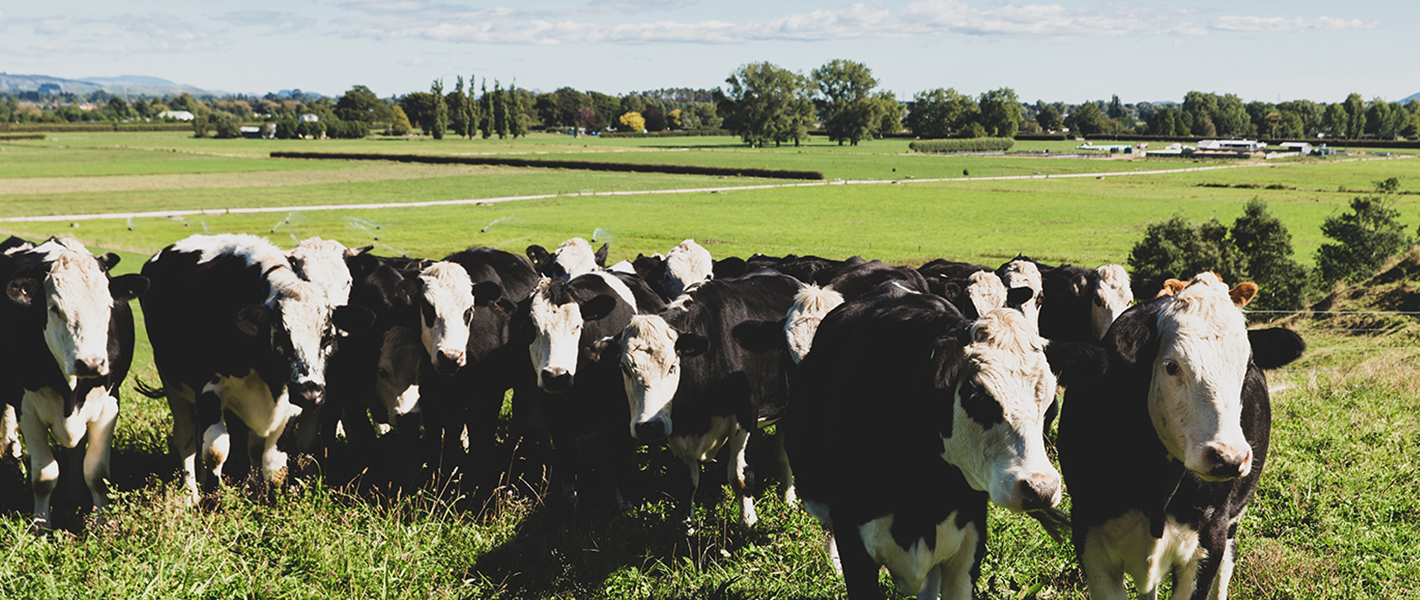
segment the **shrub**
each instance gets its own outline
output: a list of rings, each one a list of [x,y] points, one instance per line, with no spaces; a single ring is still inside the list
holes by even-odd
[[[215,129],[215,137],[221,139],[232,139],[241,137],[241,120],[236,115],[229,113],[217,111],[212,114],[210,120],[213,129]]]
[[[1350,203],[1351,211],[1325,220],[1321,228],[1324,236],[1338,242],[1323,245],[1318,249],[1316,262],[1322,281],[1328,284],[1343,280],[1358,280],[1370,275],[1388,259],[1410,245],[1411,241],[1402,224],[1397,222],[1400,212],[1391,207],[1389,202],[1384,196],[1356,197]]]
[[[1161,280],[1171,278],[1186,280],[1199,273],[1207,271],[1216,272],[1226,283],[1233,284],[1243,279],[1245,264],[1237,250],[1227,237],[1227,228],[1215,218],[1202,224],[1195,224],[1178,214],[1165,221],[1152,223],[1147,226],[1144,239],[1134,245],[1127,262],[1133,277]]]
[[[1009,150],[1014,144],[1014,138],[983,138],[918,140],[911,143],[908,147],[913,151],[925,153],[972,152],[1003,152]]]

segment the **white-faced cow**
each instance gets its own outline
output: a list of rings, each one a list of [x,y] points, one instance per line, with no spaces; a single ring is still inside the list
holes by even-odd
[[[675,494],[686,514],[699,481],[701,463],[713,459],[723,447],[729,453],[728,476],[738,498],[742,522],[748,526],[757,521],[748,488],[750,475],[744,449],[750,433],[777,421],[786,408],[785,371],[788,361],[782,320],[802,284],[794,278],[768,271],[730,280],[711,280],[691,289],[657,315],[637,315],[615,339],[630,409],[630,434],[638,440],[667,439],[672,453],[689,467],[689,485]]]
[[[520,324],[512,319],[518,304],[529,296],[540,277],[525,257],[495,249],[474,247],[450,255],[422,270],[418,276],[404,280],[400,293],[419,310],[421,339],[433,369],[426,369],[420,380],[419,403],[427,445],[424,461],[436,468],[463,464],[465,472],[491,474],[484,462],[494,445],[498,416],[507,390],[527,390],[534,384],[526,348],[510,342]],[[520,408],[526,403],[514,400],[515,427],[527,427],[527,417]],[[463,437],[468,436],[466,458]]]
[[[1060,476],[1047,458],[1039,423],[1055,392],[1058,370],[1063,376],[1088,377],[1103,373],[1103,357],[1097,348],[1051,344],[1034,333],[1017,310],[996,309],[973,321],[961,318],[955,308],[940,297],[885,286],[875,295],[841,305],[824,319],[815,337],[814,347],[794,371],[789,417],[783,422],[798,491],[806,509],[830,530],[851,598],[881,598],[877,573],[886,565],[901,592],[926,597],[971,598],[985,548],[987,499],[1014,512],[1047,510],[1061,499]]]
[[[605,268],[605,263],[608,252],[608,245],[604,244],[594,252],[588,242],[581,238],[572,238],[565,241],[549,254],[541,245],[531,245],[527,247],[526,254],[535,269],[541,275],[565,280]]]
[[[1125,598],[1124,577],[1130,576],[1143,597],[1152,598],[1165,578],[1174,577],[1174,598],[1224,598],[1236,558],[1235,537],[1238,523],[1262,471],[1269,443],[1270,411],[1268,387],[1262,369],[1279,367],[1299,357],[1306,346],[1298,334],[1284,329],[1247,330],[1240,306],[1252,297],[1257,287],[1244,283],[1230,292],[1214,273],[1196,276],[1180,293],[1135,306],[1117,319],[1102,340],[1111,360],[1107,376],[1068,388],[1058,434],[1059,459],[1072,496],[1073,542],[1093,598]]]
[[[692,285],[712,279],[714,266],[713,259],[709,251],[691,239],[686,239],[667,253],[665,259],[664,285],[668,297],[672,299],[679,297]]]
[[[34,494],[33,525],[42,529],[50,525],[50,502],[60,474],[49,440],[71,450],[85,444],[82,475],[97,509],[106,505],[111,441],[119,410],[118,387],[126,376],[133,356],[134,334],[132,314],[127,302],[146,291],[149,281],[139,274],[110,278],[106,272],[118,262],[112,253],[97,259],[79,242],[52,238],[39,246],[8,253],[0,261],[0,280],[6,281],[6,299],[0,302],[0,339],[5,340],[0,355],[0,390],[5,393],[4,403],[18,409],[18,427],[30,458],[30,477]]]
[[[598,270],[565,281],[545,277],[519,309],[519,317],[528,321],[530,363],[537,380],[539,411],[553,443],[552,499],[572,508],[588,497],[598,504],[612,503],[634,469],[632,440],[625,425],[629,418],[628,405],[616,357],[605,351],[600,341],[619,334],[637,313],[658,314],[665,306],[641,278]]]
[[[285,477],[287,454],[276,446],[291,419],[324,400],[326,361],[341,330],[355,332],[368,326],[373,317],[368,310],[331,299],[349,295],[350,276],[343,263],[344,246],[312,239],[303,243],[296,262],[267,240],[246,234],[194,235],[157,252],[142,268],[152,285],[142,298],[145,320],[163,389],[146,392],[153,397],[166,396],[174,418],[172,448],[182,461],[188,490],[196,496],[199,473],[208,489],[220,485],[223,467],[232,455],[232,443],[224,413],[234,413],[248,432],[247,439],[238,442],[238,448],[245,446],[259,467],[263,482],[276,482]],[[199,444],[204,468],[196,469]]]

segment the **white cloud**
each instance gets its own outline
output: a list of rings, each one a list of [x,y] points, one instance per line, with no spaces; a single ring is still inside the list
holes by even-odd
[[[1247,16],[1224,16],[1216,19],[1210,25],[1211,29],[1226,31],[1302,32],[1316,30],[1371,29],[1378,27],[1380,22],[1355,19],[1349,20],[1323,16],[1318,18],[1251,17]]]

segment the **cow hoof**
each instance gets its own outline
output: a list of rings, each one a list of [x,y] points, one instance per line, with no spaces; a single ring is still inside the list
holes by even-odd
[[[40,537],[52,532],[53,530],[52,526],[48,519],[34,519],[26,530],[27,534],[36,537]]]

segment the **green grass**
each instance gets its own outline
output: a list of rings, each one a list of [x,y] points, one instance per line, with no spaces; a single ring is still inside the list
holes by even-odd
[[[1414,160],[1284,162],[1266,166],[1126,177],[815,186],[665,195],[591,196],[582,193],[758,184],[736,179],[328,161],[278,161],[264,157],[272,149],[462,153],[533,153],[607,160],[810,168],[840,179],[888,179],[1024,174],[1066,174],[1208,166],[1195,162],[909,156],[904,139],[751,151],[726,138],[579,140],[551,134],[512,142],[403,140],[315,141],[198,140],[180,133],[52,134],[49,140],[0,143],[0,216],[209,208],[210,215],[47,223],[0,223],[0,231],[34,237],[75,235],[96,250],[120,251],[119,273],[136,271],[153,251],[195,232],[253,232],[285,245],[315,234],[390,254],[437,256],[474,244],[520,251],[531,242],[550,247],[573,235],[612,242],[612,261],[665,250],[691,236],[718,256],[793,253],[840,257],[856,254],[906,264],[941,257],[997,264],[1021,251],[1042,260],[1092,265],[1123,260],[1148,223],[1180,212],[1193,220],[1237,218],[1247,200],[1260,196],[1289,228],[1303,263],[1322,241],[1317,226],[1378,180],[1400,176],[1402,190],[1415,191]],[[139,342],[115,442],[115,508],[87,521],[57,503],[55,516],[68,530],[36,538],[27,533],[30,491],[13,467],[0,467],[0,597],[635,598],[841,598],[844,585],[823,560],[821,528],[802,512],[765,493],[758,501],[762,523],[750,532],[737,527],[727,488],[709,489],[696,511],[699,531],[689,538],[669,518],[670,504],[652,496],[604,518],[568,519],[539,504],[537,475],[479,509],[454,488],[433,486],[390,496],[362,487],[310,482],[264,497],[245,489],[226,490],[204,509],[185,506],[174,480],[177,462],[166,454],[167,406],[131,392],[132,380],[157,381],[138,313]],[[1390,598],[1420,595],[1420,409],[1414,316],[1356,315],[1293,319],[1313,349],[1299,364],[1270,374],[1274,407],[1273,446],[1260,491],[1242,524],[1234,598]],[[993,508],[989,553],[977,591],[988,598],[1084,598],[1072,550],[1052,543],[1034,522]],[[1338,293],[1335,308],[1420,311],[1413,259],[1384,276]],[[486,205],[224,215],[224,207],[401,202],[557,193],[555,198]],[[1395,198],[1408,229],[1420,222],[1420,195]],[[1062,153],[1074,142],[1021,142]]]

